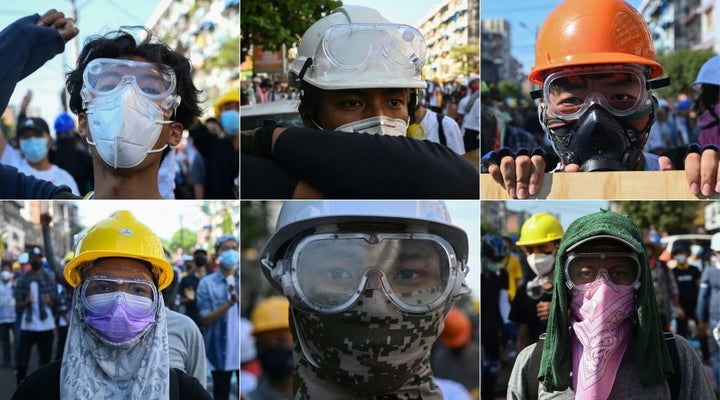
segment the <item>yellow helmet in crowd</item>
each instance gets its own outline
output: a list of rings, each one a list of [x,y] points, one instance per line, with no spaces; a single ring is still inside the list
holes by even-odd
[[[563,227],[557,219],[553,215],[548,212],[542,212],[533,215],[523,224],[519,240],[515,244],[519,246],[533,245],[550,242],[561,239],[564,233]]]
[[[87,233],[78,242],[74,258],[66,264],[64,271],[64,276],[66,280],[72,287],[76,287],[82,279],[81,270],[85,263],[94,261],[100,258],[111,257],[118,257],[135,259],[145,261],[151,264],[153,273],[157,279],[158,290],[163,290],[172,282],[174,274],[172,266],[166,261],[162,245],[156,234],[145,225],[136,219],[129,211],[122,210],[115,212],[88,229]]]
[[[239,90],[235,89],[226,93],[217,100],[214,105],[214,116],[219,119],[220,114],[220,110],[222,106],[228,103],[236,103],[239,105],[240,101],[239,94]]]
[[[251,321],[253,324],[253,334],[279,329],[289,329],[289,302],[287,298],[282,296],[270,296],[257,304],[251,314]]]

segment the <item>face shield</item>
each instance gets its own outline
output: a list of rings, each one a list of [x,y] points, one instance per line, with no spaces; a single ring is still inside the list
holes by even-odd
[[[386,296],[399,310],[409,313],[423,313],[435,310],[446,304],[448,299],[459,292],[464,278],[464,272],[458,263],[452,246],[445,239],[433,234],[414,234],[330,233],[309,235],[298,242],[286,253],[286,258],[280,261],[283,266],[282,276],[275,277],[280,280],[285,292],[294,304],[310,311],[324,313],[336,313],[344,311],[353,306],[367,289],[382,290]]]

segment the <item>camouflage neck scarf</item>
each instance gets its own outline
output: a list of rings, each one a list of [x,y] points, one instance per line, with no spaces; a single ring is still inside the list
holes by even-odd
[[[443,309],[420,315],[399,313],[385,296],[376,290],[368,290],[374,294],[364,296],[354,307],[345,312],[334,314],[307,313],[291,307],[290,323],[296,345],[294,350],[296,361],[294,385],[295,398],[308,399],[396,399],[400,400],[423,399],[444,399],[441,390],[434,384],[429,362],[430,351],[441,330],[444,317]]]

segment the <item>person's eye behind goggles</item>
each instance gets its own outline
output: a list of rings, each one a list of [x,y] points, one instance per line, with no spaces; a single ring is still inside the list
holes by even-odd
[[[652,98],[651,89],[663,88],[670,85],[670,77],[652,80],[648,80],[640,67],[630,66],[617,66],[611,67],[604,66],[593,68],[584,68],[565,70],[549,74],[544,81],[542,89],[530,91],[531,98],[542,100],[548,116],[568,121],[579,119],[592,105],[597,104],[612,114],[618,117],[632,117],[638,114],[646,114],[652,105]],[[586,90],[587,82],[606,80],[601,85],[597,85],[591,90]]]
[[[278,261],[271,274],[294,306],[313,312],[334,313],[345,311],[354,305],[366,289],[381,289],[389,300],[400,310],[409,313],[423,313],[442,307],[449,298],[461,293],[465,272],[458,263],[451,245],[441,237],[431,234],[389,234],[333,233],[310,235],[291,245],[284,258]]]
[[[567,287],[572,290],[582,290],[583,285],[592,284],[602,276],[612,285],[625,286],[631,286],[636,289],[640,287],[641,269],[641,264],[638,254],[633,252],[614,252],[610,253],[602,252],[592,252],[582,253],[573,251],[569,253],[564,263],[564,268],[565,282]]]

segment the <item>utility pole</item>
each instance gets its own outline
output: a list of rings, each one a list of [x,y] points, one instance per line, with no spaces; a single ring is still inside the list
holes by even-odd
[[[73,65],[77,59],[78,55],[78,43],[79,37],[77,36],[71,40],[71,65]],[[70,0],[71,6],[71,18],[75,21],[76,27],[78,23],[78,17],[76,4],[76,0]]]

